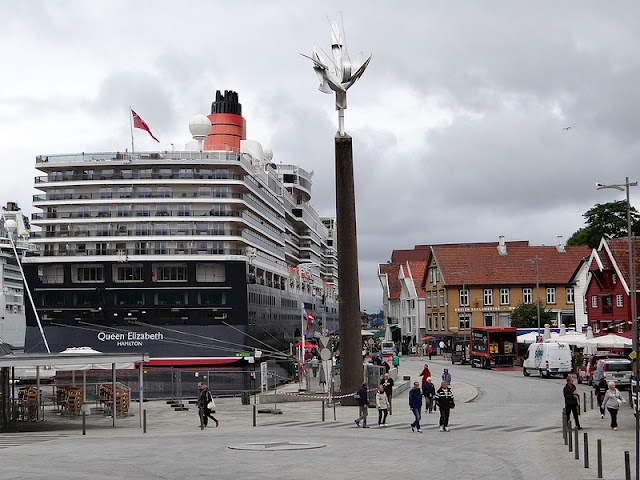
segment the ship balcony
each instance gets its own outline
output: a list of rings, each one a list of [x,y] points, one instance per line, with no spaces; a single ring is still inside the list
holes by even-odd
[[[154,212],[144,211],[137,211],[133,209],[131,211],[105,212],[94,211],[86,212],[54,212],[36,213],[32,214],[31,218],[35,225],[40,224],[39,220],[62,219],[87,218],[134,218],[138,219],[143,218],[147,221],[153,221],[154,218],[160,217],[242,217],[242,212],[237,210],[231,211],[201,210],[188,211],[180,210],[163,210]],[[164,222],[170,219],[163,218]],[[56,222],[45,222],[48,223],[58,223]]]
[[[124,249],[107,248],[103,249],[68,250],[56,251],[44,251],[41,256],[48,257],[62,257],[66,256],[71,257],[91,257],[95,256],[99,257],[108,256],[117,257],[117,259],[127,258],[130,262],[133,257],[141,256],[174,255],[184,256],[185,255],[210,255],[233,256],[243,256],[243,250],[236,248],[198,248],[190,247],[180,248],[174,247],[168,248],[156,248],[152,245],[147,247]]]
[[[60,194],[54,193],[35,195],[33,197],[34,206],[39,203],[46,202],[53,202],[69,200],[112,200],[145,199],[153,198],[160,199],[172,198],[175,199],[199,198],[214,199],[242,199],[246,197],[243,193],[235,192],[214,192],[207,194],[202,194],[198,192],[168,192],[134,192],[124,195],[119,195],[118,192],[108,193],[94,192],[78,193],[68,193]]]
[[[213,173],[200,173],[182,174],[178,173],[164,174],[159,173],[143,174],[137,174],[133,173],[124,175],[120,174],[104,175],[98,173],[92,174],[56,175],[37,176],[34,180],[35,184],[41,184],[54,183],[58,186],[62,186],[61,182],[73,182],[98,181],[100,185],[104,184],[104,180],[146,180],[183,180],[202,179],[231,180],[244,181],[245,176],[238,174],[211,172]],[[46,187],[46,185],[38,185],[38,188],[42,187]]]
[[[181,229],[114,229],[105,230],[81,230],[77,231],[37,232],[31,232],[31,239],[54,238],[89,237],[99,238],[102,240],[109,240],[103,237],[112,237],[116,239],[119,237],[138,237],[143,236],[162,237],[166,236],[177,237],[223,236],[229,236],[242,237],[242,230],[207,228]]]

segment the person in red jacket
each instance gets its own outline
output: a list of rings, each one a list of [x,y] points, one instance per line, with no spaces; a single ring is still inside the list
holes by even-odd
[[[431,374],[427,364],[425,363],[422,371],[420,374],[420,375],[422,378],[422,382],[423,384],[427,382],[427,378],[432,376],[431,375]]]

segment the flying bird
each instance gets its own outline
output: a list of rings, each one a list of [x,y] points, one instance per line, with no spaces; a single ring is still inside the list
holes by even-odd
[[[571,126],[569,126],[561,128],[562,130],[566,130],[567,131],[571,129]]]

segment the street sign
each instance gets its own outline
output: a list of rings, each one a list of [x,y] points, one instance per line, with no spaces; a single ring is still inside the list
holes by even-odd
[[[236,357],[250,357],[251,355],[251,353],[247,352],[240,352],[235,354]]]
[[[330,339],[331,338],[327,336],[323,336],[319,338],[319,341],[322,347],[327,348],[329,344]]]
[[[634,350],[629,356],[630,356],[632,360],[635,360],[637,356],[637,354]]]
[[[322,359],[323,360],[327,360],[331,359],[331,352],[328,348],[324,348],[320,351],[320,355]]]

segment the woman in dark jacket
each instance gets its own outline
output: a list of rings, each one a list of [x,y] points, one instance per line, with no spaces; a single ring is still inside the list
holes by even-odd
[[[599,406],[602,420],[604,417],[605,409],[603,403],[604,397],[608,389],[608,385],[605,379],[601,378],[600,382],[594,388],[598,406]]]

